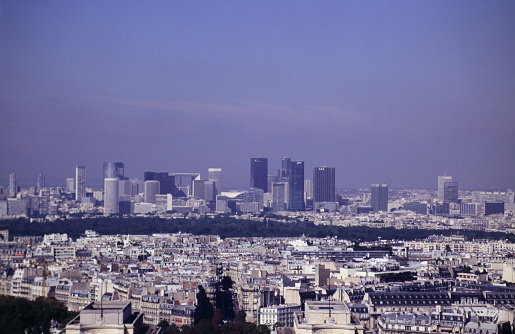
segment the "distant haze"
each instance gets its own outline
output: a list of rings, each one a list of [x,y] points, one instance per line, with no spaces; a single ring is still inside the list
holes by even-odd
[[[46,175],[47,184],[65,186],[65,177],[74,177],[74,165],[87,165],[88,185],[101,185],[103,161],[124,161],[126,176],[143,178],[143,171],[200,172],[205,179],[208,167],[222,167],[224,187],[249,187],[250,157],[268,157],[270,174],[275,174],[282,157],[305,161],[305,178],[311,178],[313,166],[336,167],[337,188],[369,187],[371,183],[386,183],[393,187],[436,188],[437,175],[452,175],[462,188],[515,188],[515,1],[251,1],[0,1],[0,184],[8,185],[8,173],[17,172],[20,184],[35,184],[38,173]]]

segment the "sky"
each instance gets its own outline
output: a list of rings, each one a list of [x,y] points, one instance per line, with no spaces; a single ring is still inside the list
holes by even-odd
[[[7,185],[9,172],[17,174],[20,185],[35,185],[38,174],[45,174],[48,185],[64,186],[66,177],[73,177],[75,165],[87,166],[87,186],[101,186],[103,161],[124,161],[126,176],[142,178],[144,171],[197,172],[207,179],[207,167],[222,167],[224,188],[249,187],[251,157],[268,157],[270,174],[276,174],[282,156],[305,162],[305,178],[312,178],[313,166],[335,166],[338,189],[369,187],[371,183],[386,183],[393,188],[437,188],[437,175],[451,175],[463,189],[515,189],[515,1],[446,1],[157,1],[28,1],[0,0],[0,184]]]

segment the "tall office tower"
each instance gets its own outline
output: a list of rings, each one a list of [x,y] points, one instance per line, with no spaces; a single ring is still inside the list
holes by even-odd
[[[120,180],[124,180],[126,179],[124,175],[124,163],[122,162],[115,162],[115,167],[118,179]]]
[[[78,200],[82,200],[82,198],[86,197],[86,166],[76,166],[75,181],[75,199]]]
[[[315,167],[313,171],[313,202],[336,202],[335,189],[335,168],[322,166],[323,167]]]
[[[119,197],[126,196],[124,197],[128,197],[132,196],[132,183],[130,180],[126,179],[119,179]]]
[[[132,185],[131,196],[135,196],[139,194],[144,192],[144,180],[137,178],[133,178],[135,179],[130,179],[131,185]]]
[[[156,195],[160,194],[160,182],[156,180],[148,180],[150,181],[145,181],[144,186],[144,190],[145,202],[155,204],[156,202]]]
[[[388,186],[385,184],[372,184],[371,187],[371,206],[373,211],[377,212],[381,211],[386,212],[388,211]]]
[[[272,186],[274,182],[279,182],[279,177],[276,175],[268,175],[267,191],[268,193],[272,193],[273,191]]]
[[[292,165],[291,164],[291,160],[292,159],[284,157],[286,158],[282,158],[281,163],[281,169],[280,169],[278,174],[279,178],[288,178],[290,177]]]
[[[250,186],[255,188],[259,188],[266,192],[268,191],[268,158],[251,158],[251,177]]]
[[[508,189],[506,195],[506,203],[515,203],[515,193],[512,189]]]
[[[66,191],[69,193],[73,193],[75,190],[75,182],[74,178],[66,178]]]
[[[168,172],[156,172],[146,171],[144,174],[144,181],[154,180],[160,182],[160,194],[171,194],[174,196],[178,196],[178,190],[175,184],[175,177]]]
[[[104,214],[117,214],[119,211],[119,182],[118,178],[104,178]]]
[[[289,174],[289,186],[288,184],[289,192],[289,203],[288,210],[296,210],[298,211],[305,210],[304,193],[304,161],[291,161],[290,165]]]
[[[14,196],[16,194],[18,190],[17,179],[17,175],[16,173],[13,173],[9,174],[9,190],[10,196]]]
[[[313,197],[313,186],[312,181],[311,179],[307,179],[304,181],[305,197],[307,199],[312,199]]]
[[[116,178],[120,180],[124,179],[124,163],[122,162],[104,162],[103,165],[103,175],[104,179],[107,178]]]
[[[208,168],[208,180],[214,182],[215,192],[215,196],[221,194],[222,188],[222,169],[220,168]]]
[[[193,183],[193,197],[200,199],[204,199],[205,193],[205,184],[206,180],[194,180]]]
[[[209,201],[215,201],[217,194],[216,195],[217,188],[216,190],[217,184],[216,182],[211,180],[208,180],[204,182],[204,200]]]
[[[37,177],[36,191],[37,189],[38,193],[40,190],[44,190],[46,188],[45,181],[45,176],[41,174]]]
[[[444,185],[444,203],[458,203],[458,182],[445,182]]]
[[[447,182],[452,182],[452,176],[438,176],[438,201],[440,202],[444,202],[444,184]]]
[[[272,209],[274,212],[281,211],[285,211],[286,208],[285,203],[285,196],[286,184],[283,182],[274,182],[272,185]]]

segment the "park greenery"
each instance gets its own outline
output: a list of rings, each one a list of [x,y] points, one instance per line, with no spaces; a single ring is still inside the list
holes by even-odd
[[[34,301],[30,301],[24,298],[8,296],[0,296],[0,333],[22,334],[26,333],[31,334],[46,334],[50,333],[51,324],[61,324],[63,326],[78,314],[76,313],[68,312],[62,304],[54,298],[47,298],[39,297]]]
[[[431,235],[438,234],[448,235],[455,234],[465,235],[469,239],[476,239],[485,238],[495,240],[507,240],[515,243],[515,235],[499,232],[489,232],[473,230],[458,230],[448,229],[442,230],[418,229],[373,228],[365,226],[353,226],[347,227],[331,225],[316,225],[311,222],[299,221],[280,222],[266,217],[261,221],[244,220],[224,215],[213,217],[206,216],[196,219],[181,218],[169,219],[154,217],[132,217],[128,218],[114,217],[98,217],[79,219],[61,219],[50,222],[39,223],[23,218],[18,219],[0,220],[0,230],[7,229],[11,237],[18,236],[40,236],[53,233],[64,233],[73,238],[77,238],[84,234],[85,230],[93,230],[102,235],[116,235],[120,234],[145,235],[156,233],[191,233],[195,235],[218,235],[222,238],[235,237],[299,237],[304,236],[314,238],[334,237],[356,241],[374,241],[380,238],[384,240],[412,240],[425,238]]]

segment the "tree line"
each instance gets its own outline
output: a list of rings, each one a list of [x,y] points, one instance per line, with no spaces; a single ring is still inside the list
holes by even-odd
[[[235,237],[299,237],[303,235],[314,238],[335,237],[355,241],[373,241],[379,238],[386,240],[411,240],[423,238],[436,234],[441,234],[445,235],[458,234],[464,235],[470,239],[486,238],[496,240],[506,239],[511,242],[515,242],[515,235],[499,232],[490,232],[471,230],[442,230],[420,229],[373,228],[365,226],[353,226],[347,227],[331,225],[316,225],[311,222],[300,221],[280,222],[267,218],[261,221],[242,220],[223,215],[215,217],[202,217],[198,219],[189,219],[185,218],[169,219],[154,217],[132,217],[128,218],[112,217],[98,217],[82,219],[62,219],[51,222],[37,223],[24,218],[5,220],[0,220],[0,230],[5,229],[9,230],[10,236],[40,236],[53,233],[66,233],[74,239],[83,235],[85,230],[93,230],[103,235],[131,234],[146,235],[157,233],[175,233],[182,232],[197,235],[218,235],[222,238]]]

